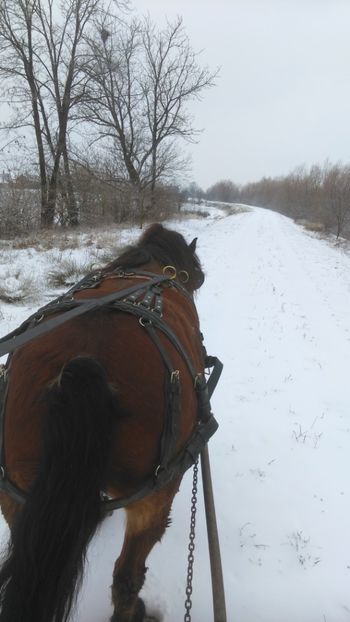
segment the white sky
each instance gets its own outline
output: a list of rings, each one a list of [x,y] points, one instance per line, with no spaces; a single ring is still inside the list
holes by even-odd
[[[190,148],[193,158],[192,177],[205,189],[220,179],[227,178],[239,183],[257,180],[264,176],[284,175],[300,164],[323,163],[327,157],[332,161],[350,161],[350,0],[133,0],[134,8],[141,13],[148,13],[152,19],[163,25],[166,16],[171,20],[181,14],[192,45],[195,50],[202,50],[202,62],[214,68],[221,66],[217,86],[204,93],[203,101],[195,103],[192,109],[197,127],[204,129],[198,144]]]

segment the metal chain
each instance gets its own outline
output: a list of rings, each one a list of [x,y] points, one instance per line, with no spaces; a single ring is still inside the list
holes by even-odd
[[[187,577],[186,593],[185,608],[186,612],[184,618],[184,622],[191,622],[192,594],[193,567],[194,563],[195,535],[197,494],[198,490],[197,488],[198,480],[198,457],[193,467],[193,480],[191,502],[191,517],[190,522],[189,543],[188,548],[189,552],[188,556]]]

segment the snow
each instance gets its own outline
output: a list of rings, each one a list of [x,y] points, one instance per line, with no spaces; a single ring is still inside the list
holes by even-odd
[[[196,300],[208,353],[217,355],[224,363],[224,372],[212,401],[213,410],[221,426],[209,445],[226,591],[228,622],[348,622],[350,618],[350,531],[348,527],[350,512],[350,480],[348,472],[350,449],[349,375],[350,335],[350,255],[329,241],[314,237],[284,216],[259,208],[232,215],[219,208],[208,208],[211,216],[169,223],[190,239],[198,235],[198,252],[207,274],[206,281]],[[149,569],[143,593],[149,611],[158,614],[164,622],[179,622],[183,617],[192,474],[187,472],[173,506],[172,523],[161,543],[154,548],[147,562]],[[84,584],[73,620],[79,622],[107,621],[111,613],[109,589],[114,562],[121,548],[123,512],[117,512],[106,520],[90,546]],[[213,617],[203,500],[200,492],[197,526],[192,617],[194,621],[210,622]],[[35,308],[2,305],[2,334],[12,329]],[[43,260],[32,250],[26,257],[26,270],[45,270]],[[122,239],[134,238],[138,231],[132,230]]]

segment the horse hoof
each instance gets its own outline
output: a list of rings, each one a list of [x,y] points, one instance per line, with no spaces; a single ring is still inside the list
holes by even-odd
[[[133,617],[132,622],[145,622],[146,616],[146,610],[144,602],[141,598],[138,598],[136,602],[135,608],[135,612]]]
[[[145,606],[143,601],[140,597],[137,601],[141,601],[143,609],[143,615],[142,622],[161,622],[161,619],[155,615],[153,614],[147,614]],[[138,618],[135,618],[135,622],[138,622]]]
[[[120,615],[116,610],[113,615],[110,619],[110,622],[153,622],[152,618],[148,619],[146,615],[146,610],[144,602],[141,598],[137,598],[137,600],[135,604],[133,613],[132,618],[126,614]],[[154,621],[157,622],[159,621]]]

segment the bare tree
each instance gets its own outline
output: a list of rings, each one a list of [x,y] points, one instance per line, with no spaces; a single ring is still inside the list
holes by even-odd
[[[41,128],[40,107],[38,94],[39,90],[36,75],[36,67],[37,59],[40,55],[39,45],[33,39],[33,26],[35,3],[24,0],[4,0],[0,5],[0,76],[4,84],[4,79],[7,80],[7,89],[4,94],[10,102],[14,100],[17,105],[15,112],[15,118],[8,127],[16,129],[31,124],[34,129],[37,147],[41,186],[41,212],[43,221],[47,212],[47,194],[48,186],[45,148]],[[30,102],[30,107],[28,110],[28,102]]]
[[[333,217],[336,223],[336,234],[337,238],[341,235],[346,218],[350,210],[350,170],[349,166],[342,168],[340,164],[332,165],[327,164],[325,168],[324,181],[323,185],[325,196],[325,200],[329,208],[331,216]]]
[[[202,188],[194,181],[192,181],[189,185],[184,191],[184,194],[187,199],[190,199],[194,201],[196,200],[198,204],[200,204],[205,195],[205,194]]]
[[[16,112],[16,119],[7,127],[15,128],[29,126],[34,129],[37,149],[41,184],[41,220],[43,226],[51,226],[54,220],[58,186],[67,202],[69,224],[77,224],[78,216],[69,163],[69,126],[74,108],[84,93],[86,76],[82,70],[86,61],[84,56],[85,36],[90,23],[103,9],[103,0],[68,0],[60,5],[60,14],[53,0],[2,0],[0,7],[0,76],[7,81],[7,93],[8,101],[16,100],[19,107]],[[126,4],[115,0],[115,6]]]
[[[178,18],[173,24],[169,23],[163,31],[157,31],[156,27],[148,20],[144,22],[142,30],[142,39],[144,55],[143,77],[141,83],[144,98],[147,127],[149,138],[148,149],[150,161],[150,175],[151,195],[153,199],[155,186],[166,157],[164,151],[169,158],[169,146],[176,137],[192,141],[197,133],[192,124],[192,120],[185,106],[192,99],[199,98],[203,90],[213,85],[216,73],[210,72],[207,67],[202,68],[197,61],[197,56],[191,47],[183,26],[182,18]]]
[[[229,180],[221,180],[209,188],[206,193],[206,198],[210,200],[214,200],[224,202],[235,202],[239,201],[240,197],[240,192],[239,187]]]
[[[206,68],[200,69],[180,20],[160,31],[148,21],[133,20],[127,26],[108,22],[108,30],[101,26],[98,33],[90,42],[90,52],[95,61],[87,66],[89,82],[81,108],[81,115],[87,122],[95,124],[96,132],[94,140],[108,139],[113,144],[120,181],[127,179],[135,189],[135,201],[141,222],[144,215],[146,197],[149,196],[150,206],[154,206],[156,185],[161,182],[169,182],[174,173],[187,165],[180,155],[175,141],[179,138],[190,140],[196,135],[190,117],[185,108],[187,102],[200,94],[206,88],[212,85],[215,75]]]

